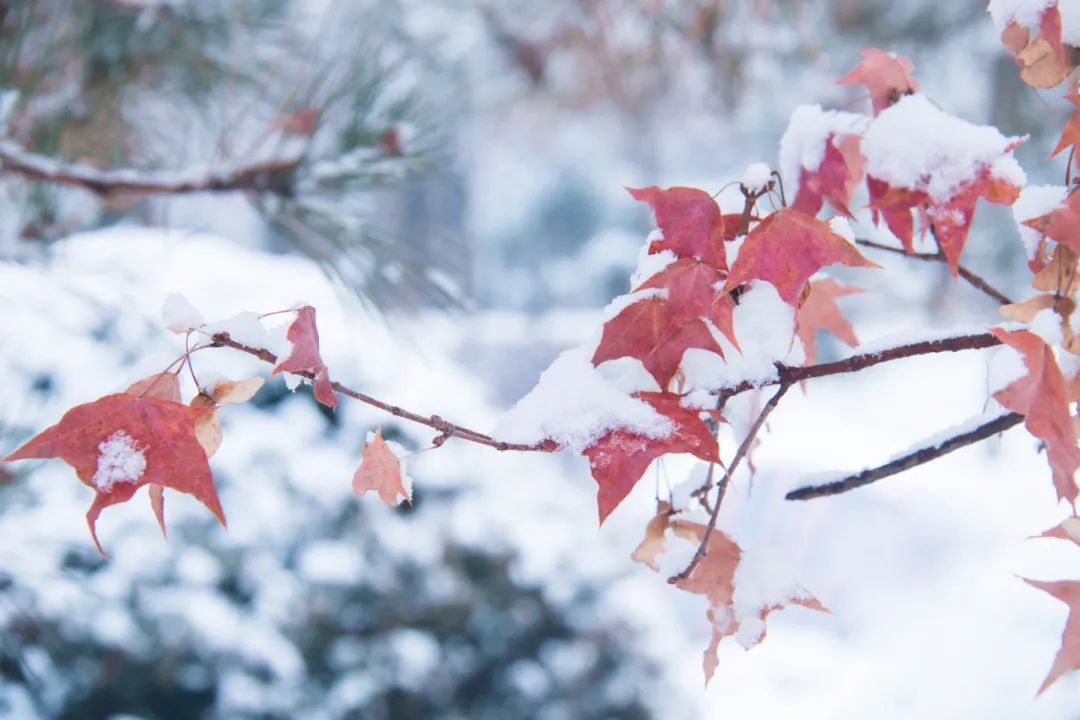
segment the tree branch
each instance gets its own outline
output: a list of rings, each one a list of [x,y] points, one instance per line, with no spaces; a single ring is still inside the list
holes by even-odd
[[[1024,416],[1017,413],[1007,413],[979,426],[972,430],[955,435],[943,441],[918,449],[881,466],[865,470],[837,481],[816,485],[809,485],[792,490],[785,496],[787,500],[805,500],[847,492],[928,462],[959,449],[990,437],[1006,430],[1024,421]]]
[[[147,195],[235,191],[243,190],[284,194],[289,192],[289,176],[299,164],[299,159],[266,161],[236,168],[220,174],[189,171],[158,175],[144,174],[131,170],[102,171],[86,165],[58,163],[50,158],[29,152],[12,141],[0,140],[0,169],[32,179],[81,188],[102,196],[124,193]]]
[[[1012,304],[1013,302],[1010,298],[989,284],[985,279],[961,265],[957,267],[959,276],[977,289],[1001,304]],[[942,252],[934,253],[908,253],[904,249],[861,238],[855,240],[856,244],[863,246],[906,256],[915,259],[932,262],[945,262],[945,257]]]
[[[762,409],[754,423],[741,443],[718,485],[717,497],[712,509],[709,521],[700,543],[688,566],[681,572],[669,578],[668,582],[673,584],[688,578],[707,551],[708,542],[717,522],[722,501],[730,481],[739,465],[748,452],[757,435],[770,414],[792,384],[786,383],[781,383],[777,391],[769,400]]]
[[[819,377],[856,372],[881,363],[922,355],[993,347],[1002,343],[991,333],[957,336],[935,340],[927,340],[897,346],[879,351],[857,354],[841,360],[806,366],[777,365],[777,377],[764,380],[746,380],[736,385],[714,391],[717,396],[730,397],[755,388],[775,385],[790,384]]]
[[[557,449],[553,442],[545,442],[532,445],[499,441],[489,436],[466,427],[447,422],[437,415],[426,416],[418,414],[352,389],[336,381],[332,385],[333,390],[343,395],[360,401],[407,420],[433,428],[442,434],[433,441],[437,447],[451,437],[455,437],[502,451],[529,451],[550,452]],[[231,339],[227,333],[218,333],[211,336],[211,346],[228,347],[247,353],[267,363],[277,365],[278,359],[275,354],[265,349],[248,346]],[[315,375],[308,371],[302,371],[294,374],[313,380]]]

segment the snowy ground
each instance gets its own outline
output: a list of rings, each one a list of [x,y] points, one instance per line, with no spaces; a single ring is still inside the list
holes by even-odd
[[[278,535],[298,532],[339,503],[367,503],[372,526],[395,552],[421,559],[437,572],[441,537],[520,551],[515,573],[542,581],[554,598],[585,578],[605,585],[600,613],[624,619],[637,644],[661,661],[666,696],[657,699],[659,716],[851,718],[1066,718],[1079,706],[1080,676],[1066,676],[1040,698],[1033,698],[1058,646],[1067,608],[1017,579],[1080,577],[1080,551],[1059,541],[1025,540],[1061,520],[1044,460],[1022,429],[847,496],[788,504],[781,495],[812,476],[881,463],[927,436],[980,414],[985,407],[987,351],[893,363],[852,377],[814,381],[804,394],[793,390],[770,420],[752,483],[744,476],[733,487],[720,522],[745,545],[776,559],[832,610],[832,616],[795,609],[771,616],[767,641],[747,654],[730,639],[722,645],[716,678],[703,691],[700,654],[709,639],[703,599],[682,594],[628,559],[653,508],[653,474],[647,477],[601,531],[596,527],[593,483],[581,458],[505,453],[457,442],[410,458],[410,472],[420,488],[464,491],[420,532],[371,498],[353,499],[349,483],[365,432],[389,419],[368,408],[345,402],[340,430],[326,438],[314,406],[289,404],[277,415],[249,407],[227,409],[224,443],[213,464],[220,477],[229,531],[207,523],[203,507],[174,495],[168,506],[174,538],[164,543],[142,498],[104,513],[98,531],[113,560],[110,570],[85,583],[53,570],[66,547],[90,543],[82,518],[90,493],[61,462],[44,463],[0,519],[0,561],[5,573],[38,587],[52,612],[124,641],[127,620],[112,607],[128,586],[168,562],[184,567],[190,587],[162,600],[161,613],[180,613],[211,641],[271,660],[285,693],[299,666],[286,640],[274,634],[273,623],[314,582],[348,583],[366,570],[350,539],[322,540],[308,548],[295,572],[284,571],[274,553]],[[180,290],[208,317],[284,308],[301,299],[317,306],[325,357],[335,377],[397,404],[483,429],[495,426],[501,409],[492,398],[499,366],[512,366],[534,347],[558,349],[591,337],[600,313],[565,313],[531,318],[509,314],[379,320],[365,313],[303,260],[250,252],[213,237],[116,228],[73,238],[62,245],[54,262],[44,267],[0,266],[0,299],[11,311],[0,317],[3,420],[31,432],[55,421],[67,407],[112,392],[164,367],[182,348],[156,318],[164,296]],[[209,589],[216,561],[184,546],[185,528],[222,536],[220,543],[265,545],[261,563],[263,616],[234,618]],[[197,370],[239,376],[266,369],[249,359],[214,350],[196,355]],[[855,325],[864,342],[884,334],[934,332],[917,312],[894,311],[887,326]],[[54,397],[43,403],[25,389],[43,369],[60,379]],[[680,483],[692,464],[670,461],[657,472],[672,483]],[[403,442],[424,447],[433,433],[412,427]],[[272,467],[269,457],[287,457],[287,468]],[[251,691],[237,682],[235,703]],[[415,663],[431,655],[412,648]]]

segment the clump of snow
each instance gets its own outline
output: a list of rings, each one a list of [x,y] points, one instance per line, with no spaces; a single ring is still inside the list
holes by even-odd
[[[656,229],[648,238],[639,251],[636,268],[631,277],[630,283],[632,288],[639,286],[674,262],[678,257],[670,250],[666,250],[656,253],[649,254],[649,247],[655,239],[659,239],[663,236]]]
[[[745,650],[759,643],[765,632],[765,622],[760,616],[761,610],[809,596],[793,579],[794,570],[783,546],[762,543],[757,547],[743,548],[743,554],[734,574],[733,582],[732,613],[739,626],[734,638]]]
[[[1012,206],[1012,212],[1021,239],[1025,247],[1028,259],[1033,261],[1043,234],[1027,225],[1023,222],[1042,216],[1050,212],[1060,205],[1066,198],[1068,189],[1063,186],[1051,185],[1041,185],[1037,186],[1027,186],[1022,189],[1018,198]]]
[[[800,364],[804,358],[801,342],[794,335],[794,309],[782,300],[774,287],[766,282],[755,280],[741,296],[733,314],[735,336],[740,339],[741,352],[733,347],[725,336],[716,337],[725,353],[723,358],[712,352],[691,348],[684,353],[682,367],[686,380],[686,387],[692,389],[713,389],[735,385],[745,380],[764,381],[776,377],[775,363]]]
[[[755,194],[764,192],[771,180],[772,169],[766,164],[761,162],[757,162],[750,165],[745,169],[740,181],[747,191]]]
[[[1009,346],[1002,346],[992,356],[989,363],[987,384],[990,394],[1006,388],[1014,382],[1026,376],[1027,372],[1027,367],[1023,357],[1018,351]]]
[[[629,396],[625,381],[631,375],[620,375],[618,381],[610,379],[592,364],[589,349],[575,348],[562,353],[541,376],[536,386],[503,417],[496,430],[496,438],[512,442],[535,443],[550,439],[567,449],[579,452],[610,430],[622,428],[650,437],[661,437],[673,430],[670,421],[647,404]]]
[[[994,178],[1021,187],[1026,184],[1026,175],[1008,150],[1023,138],[1003,136],[996,128],[977,125],[944,113],[922,94],[913,94],[902,98],[875,118],[863,137],[861,149],[867,160],[866,173],[893,186],[925,191],[935,200],[944,201],[952,197],[962,185],[976,180],[981,172],[986,171]]]
[[[260,348],[269,350],[280,358],[286,357],[290,354],[292,345],[285,339],[285,332],[276,332],[266,328],[261,318],[255,313],[248,311],[243,311],[229,318],[207,323],[200,328],[209,336],[226,332],[232,340],[249,347]]]
[[[166,297],[162,307],[162,318],[165,325],[170,331],[179,334],[183,334],[201,326],[204,322],[201,314],[190,302],[186,297],[179,293],[172,293]]]
[[[841,216],[834,216],[827,221],[827,223],[833,231],[853,245],[855,244],[855,234],[850,224],[846,218]]]
[[[95,473],[92,479],[93,485],[102,492],[109,492],[116,483],[136,483],[142,476],[146,467],[146,458],[138,443],[123,430],[118,430],[98,445],[99,454]]]
[[[1027,27],[1038,26],[1041,13],[1047,8],[1054,4],[1058,0],[990,0],[988,10],[999,33],[1012,21]]]
[[[816,171],[824,157],[826,148],[825,144],[830,135],[862,134],[868,126],[869,118],[862,114],[824,110],[818,105],[804,105],[796,108],[780,141],[779,159],[781,172],[791,195],[799,182],[802,168],[808,171]]]
[[[1063,339],[1063,333],[1061,325],[1061,317],[1051,308],[1045,308],[1037,313],[1032,320],[1029,325],[1030,330],[1041,338],[1050,346],[1059,345]]]
[[[668,299],[668,292],[667,288],[651,288],[616,296],[604,309],[602,313],[603,320],[606,321],[613,318],[626,308],[640,301],[651,298]]]

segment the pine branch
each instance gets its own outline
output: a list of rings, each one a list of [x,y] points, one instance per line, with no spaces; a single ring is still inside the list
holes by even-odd
[[[936,459],[961,448],[993,436],[1023,422],[1024,416],[1017,413],[1007,413],[969,431],[955,435],[943,441],[918,449],[881,466],[868,469],[840,480],[818,485],[809,485],[792,490],[785,496],[787,500],[805,500],[843,493],[875,482]]]
[[[0,169],[32,179],[80,188],[102,196],[126,193],[145,195],[182,194],[201,192],[249,191],[288,194],[290,185],[289,176],[299,165],[300,159],[272,160],[239,167],[220,173],[186,171],[164,174],[145,174],[132,170],[117,170],[103,171],[86,165],[59,163],[45,156],[29,152],[12,141],[0,140]]]
[[[958,265],[957,269],[959,276],[977,289],[1001,304],[1012,304],[1013,302],[1010,298],[992,286],[983,278],[962,265]],[[863,246],[906,256],[915,259],[931,262],[947,262],[943,252],[933,253],[908,253],[904,249],[860,238],[855,240],[856,244]]]

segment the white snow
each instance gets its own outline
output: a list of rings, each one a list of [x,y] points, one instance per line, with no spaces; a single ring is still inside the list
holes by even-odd
[[[143,451],[135,440],[130,437],[125,430],[118,430],[98,445],[99,454],[95,473],[92,479],[93,485],[102,492],[109,492],[116,483],[136,483],[142,476],[146,467],[146,459]]]
[[[989,0],[988,10],[999,33],[1012,21],[1029,28],[1038,26],[1041,13],[1045,9],[1055,4],[1058,0]],[[1065,0],[1064,4],[1068,5],[1071,0]]]
[[[639,251],[636,268],[632,274],[630,282],[631,288],[636,288],[677,260],[677,256],[670,250],[664,250],[660,252],[649,254],[648,249],[650,244],[659,234],[658,230],[651,234]]]
[[[280,358],[286,358],[291,352],[292,345],[285,337],[286,324],[274,330],[267,328],[257,313],[249,311],[243,311],[223,320],[212,321],[204,324],[200,329],[208,336],[226,332],[232,340],[249,347],[266,349],[272,352]]]
[[[988,368],[987,385],[989,393],[994,393],[1007,387],[1015,381],[1024,377],[1028,371],[1023,355],[1010,346],[1002,346],[995,351],[991,357]]]
[[[617,296],[604,308],[602,315],[604,321],[612,319],[626,308],[643,300],[653,298],[668,299],[668,292],[667,288],[650,288]]]
[[[827,223],[835,233],[846,240],[854,246],[856,236],[847,218],[838,215],[828,219]]]
[[[1039,231],[1027,226],[1024,222],[1041,216],[1050,212],[1060,205],[1066,198],[1068,189],[1063,186],[1053,185],[1029,185],[1022,189],[1018,198],[1012,206],[1012,213],[1021,239],[1024,245],[1029,262],[1035,257],[1042,235]]]
[[[1060,345],[1063,339],[1063,333],[1061,323],[1061,317],[1051,308],[1044,308],[1035,315],[1029,325],[1030,330],[1041,338],[1050,346]]]
[[[575,348],[562,353],[541,376],[536,386],[503,417],[495,432],[496,437],[509,442],[534,443],[550,438],[564,448],[579,452],[610,430],[622,428],[651,437],[661,437],[672,430],[670,421],[647,404],[630,396],[624,383],[610,380],[591,363],[591,349]]]
[[[1026,184],[1026,176],[1011,154],[1006,155],[1008,148],[1022,138],[1004,136],[996,128],[977,125],[945,113],[921,93],[903,97],[876,117],[863,137],[861,149],[867,160],[867,174],[894,186],[926,191],[935,201],[946,201],[965,184],[975,181],[981,172],[986,171],[994,178],[1021,187]]]
[[[688,389],[713,389],[735,385],[745,380],[762,381],[775,377],[775,363],[800,364],[804,357],[801,342],[794,334],[794,309],[783,301],[771,283],[754,280],[747,291],[741,295],[733,315],[735,336],[740,340],[741,353],[726,338],[715,332],[724,352],[724,356],[691,347],[684,354],[682,366]]]
[[[204,322],[201,314],[186,297],[179,293],[172,293],[166,297],[162,307],[162,318],[165,325],[170,331],[179,334],[184,334],[201,326]]]
[[[771,180],[772,169],[766,164],[761,162],[755,162],[748,166],[744,171],[739,182],[751,193],[759,193],[765,190]]]
[[[779,160],[787,194],[793,198],[798,185],[802,169],[809,171],[817,170],[824,157],[825,143],[830,135],[861,134],[865,132],[870,119],[863,114],[824,110],[818,105],[801,105],[792,114],[787,128],[780,141]]]

